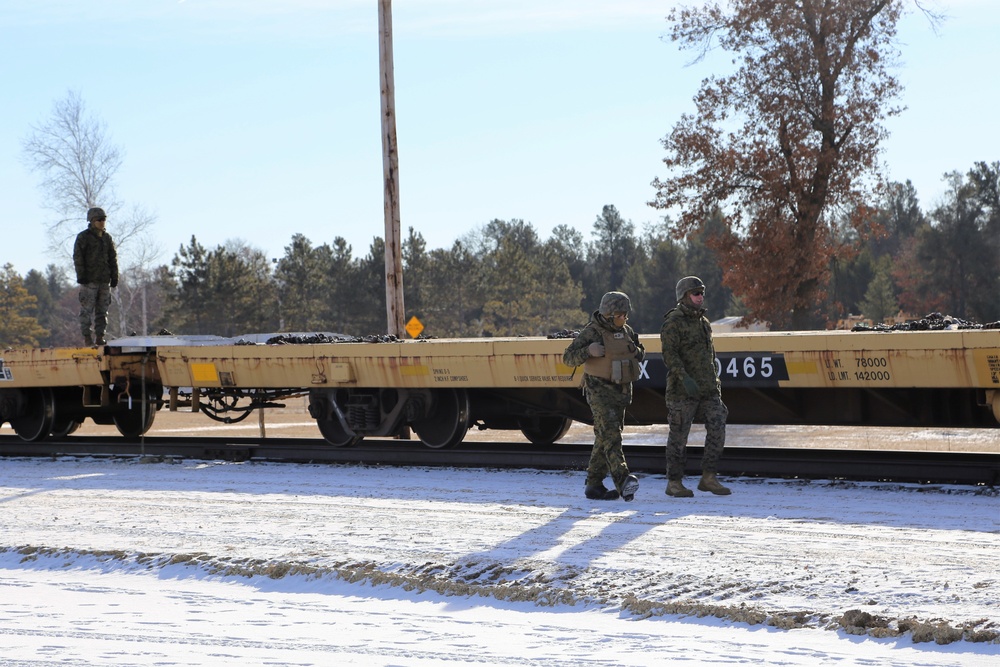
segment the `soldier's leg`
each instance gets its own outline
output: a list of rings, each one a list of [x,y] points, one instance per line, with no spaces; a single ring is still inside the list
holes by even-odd
[[[603,485],[603,481],[608,475],[606,460],[603,449],[603,445],[597,424],[597,419],[595,415],[595,421],[594,434],[595,438],[587,468],[586,487],[595,487],[599,485]]]
[[[95,343],[102,344],[106,342],[105,335],[107,324],[107,316],[111,300],[110,285],[99,285],[96,292],[96,300],[94,314],[94,327]]]
[[[603,480],[607,477],[608,472],[604,450],[606,444],[603,437],[606,427],[603,422],[604,415],[601,409],[601,400],[589,386],[585,392],[586,398],[594,419],[593,429],[594,433],[594,443],[592,448],[587,470],[586,487],[590,488],[603,487]]]
[[[728,410],[719,396],[710,399],[706,399],[701,402],[702,411],[706,428],[706,435],[704,452],[702,464],[703,472],[702,477],[698,485],[698,490],[724,496],[730,495],[731,490],[720,483],[716,476],[719,460],[721,456],[725,440],[725,424],[728,414]]]
[[[81,285],[79,289],[79,299],[80,303],[79,320],[81,331],[85,344],[89,345],[93,344],[92,331],[92,321],[96,304],[97,291],[95,286],[88,285]]]
[[[607,445],[604,450],[607,467],[617,490],[621,492],[626,481],[629,476],[629,469],[623,452],[622,441],[622,436],[626,406],[618,402],[607,407],[605,416],[607,427]]]
[[[618,408],[606,400],[595,400],[592,405],[592,410],[594,421],[595,442],[588,471],[587,484],[603,483],[604,478],[610,474],[617,484],[616,473],[620,474],[617,469],[624,464],[624,459],[621,453],[621,433],[619,425]]]
[[[686,466],[686,448],[690,430],[698,402],[690,399],[667,402],[669,430],[666,451],[666,472],[668,480],[679,480],[683,477]]]
[[[716,473],[725,443],[726,422],[728,415],[728,409],[719,396],[702,401],[706,432],[702,465],[703,472]]]

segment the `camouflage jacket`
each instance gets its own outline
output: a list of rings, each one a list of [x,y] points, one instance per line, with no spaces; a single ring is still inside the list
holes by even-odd
[[[683,378],[685,374],[694,379],[699,389],[699,398],[709,398],[714,395],[721,395],[721,383],[716,373],[715,354],[710,323],[704,315],[705,310],[695,308],[680,302],[676,307],[665,314],[660,334],[663,358],[668,370],[666,396],[667,400],[681,400],[689,397],[683,385]]]
[[[590,354],[587,350],[591,343],[599,343],[604,344],[604,331],[618,331],[603,315],[595,311],[590,320],[577,337],[568,345],[563,353],[563,362],[568,366],[582,366],[590,358]],[[584,386],[591,394],[598,388],[622,395],[626,398],[626,402],[631,402],[632,394],[632,383],[618,385],[609,380],[584,373]],[[642,361],[646,354],[646,350],[639,341],[639,337],[628,324],[621,328],[635,345],[635,361]]]
[[[75,241],[73,257],[78,284],[87,284],[96,283],[117,286],[119,274],[116,249],[111,235],[106,232],[99,234],[91,225],[78,234]]]

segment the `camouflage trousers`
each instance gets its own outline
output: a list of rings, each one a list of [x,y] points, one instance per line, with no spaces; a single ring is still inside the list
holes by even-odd
[[[81,330],[85,343],[92,344],[92,321],[94,339],[100,340],[104,338],[107,326],[107,316],[111,301],[111,293],[109,284],[90,283],[80,286],[79,295],[80,307],[79,319]]]
[[[593,415],[595,438],[587,470],[586,486],[603,484],[603,480],[610,474],[616,489],[620,491],[629,471],[622,449],[622,435],[626,409],[631,402],[630,386],[620,386],[596,379],[587,382],[587,399]]]
[[[719,395],[706,399],[667,400],[669,431],[666,449],[666,471],[668,480],[678,480],[683,477],[687,460],[687,444],[691,425],[696,420],[704,422],[706,430],[702,468],[703,472],[717,472],[718,465],[725,443],[725,432],[728,410]]]

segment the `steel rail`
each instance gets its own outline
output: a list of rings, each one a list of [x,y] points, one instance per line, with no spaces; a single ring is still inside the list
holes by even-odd
[[[0,436],[0,457],[147,457],[155,459],[180,459],[406,466],[512,468],[584,470],[589,459],[590,445],[557,443],[548,447],[525,444],[470,442],[453,449],[429,449],[417,442],[386,439],[367,439],[355,447],[332,447],[320,439],[280,438],[273,439],[201,437],[152,437],[137,441],[111,440],[107,438],[75,436],[29,443],[16,437]],[[752,447],[727,447],[718,473],[727,476],[777,478],[831,479],[995,486],[1000,485],[1000,454],[882,450],[840,450]],[[625,445],[625,454],[633,472],[664,475],[664,451],[660,445]],[[688,447],[689,474],[697,474],[703,447]]]

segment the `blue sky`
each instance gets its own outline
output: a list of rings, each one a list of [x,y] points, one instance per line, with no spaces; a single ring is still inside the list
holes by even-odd
[[[50,116],[54,102],[77,90],[126,155],[117,179],[118,198],[157,214],[154,237],[164,264],[194,235],[209,249],[236,238],[279,258],[296,232],[319,244],[344,236],[358,258],[366,254],[373,237],[384,235],[380,130],[376,0],[6,0],[0,6],[0,69],[6,95],[0,110],[0,185],[8,218],[0,244],[0,264],[11,262],[20,274],[64,259],[46,253],[45,223],[54,216],[43,206],[37,178],[21,162],[21,139]],[[494,218],[528,220],[545,239],[557,224],[573,225],[587,237],[604,204],[613,204],[640,229],[661,215],[646,204],[653,197],[652,178],[664,175],[661,141],[681,114],[690,111],[700,80],[728,64],[723,57],[688,66],[691,56],[663,38],[673,0],[397,0],[393,4],[396,99],[402,229],[416,228],[432,248],[449,247],[457,238]],[[883,159],[893,180],[912,180],[926,210],[944,193],[943,173],[968,170],[976,160],[1000,161],[1000,133],[997,129],[1000,4],[994,0],[940,0],[934,5],[951,17],[936,33],[920,15],[908,16],[901,29],[904,114],[890,121]]]

